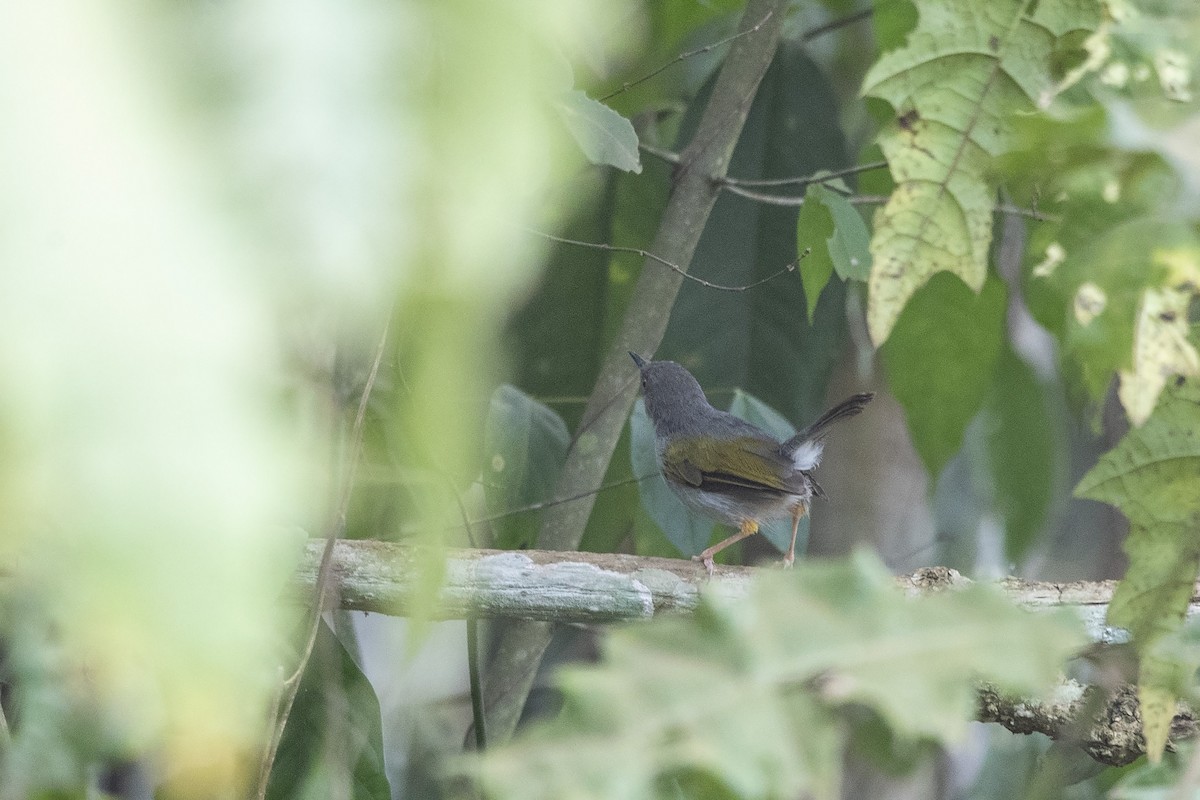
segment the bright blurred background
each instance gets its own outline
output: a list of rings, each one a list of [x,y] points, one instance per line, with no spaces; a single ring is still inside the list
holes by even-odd
[[[473,410],[504,371],[497,335],[507,312],[535,280],[545,245],[525,230],[546,220],[549,188],[580,160],[553,105],[572,85],[571,63],[586,55],[615,12],[607,3],[245,2],[9,4],[0,15],[0,379],[0,511],[5,577],[1,621],[9,736],[2,753],[3,797],[76,793],[101,765],[140,760],[180,796],[229,796],[255,773],[277,683],[294,667],[299,608],[279,601],[306,537],[326,535],[347,469],[350,422],[378,343],[391,319],[387,381],[377,409],[402,470],[426,476],[399,513],[411,529],[440,531],[451,505],[431,466],[449,475],[471,474],[479,445]]]

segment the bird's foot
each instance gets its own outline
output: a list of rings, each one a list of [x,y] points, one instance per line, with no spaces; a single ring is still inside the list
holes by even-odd
[[[786,554],[782,562],[782,567],[785,569],[791,569],[794,565],[794,561],[795,559],[794,554],[788,553],[790,554]]]
[[[715,570],[715,565],[712,554],[710,554],[707,552],[692,556],[692,560],[703,564],[710,579],[713,577]]]

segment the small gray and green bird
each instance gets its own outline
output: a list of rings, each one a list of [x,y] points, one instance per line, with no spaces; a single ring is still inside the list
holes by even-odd
[[[874,393],[859,393],[834,406],[794,436],[782,442],[764,430],[729,413],[712,408],[697,380],[682,366],[672,361],[647,361],[631,351],[630,355],[639,368],[646,409],[655,429],[657,462],[667,483],[684,504],[695,511],[737,529],[736,533],[695,556],[712,574],[714,554],[757,532],[763,522],[791,517],[793,524],[791,543],[783,561],[786,568],[794,564],[797,529],[813,497],[825,496],[812,474],[821,459],[824,436],[832,423],[860,414]]]

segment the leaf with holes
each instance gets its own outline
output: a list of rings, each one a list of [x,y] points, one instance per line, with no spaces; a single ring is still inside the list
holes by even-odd
[[[873,265],[869,283],[868,322],[871,338],[877,345],[886,340],[907,300],[937,272],[952,271],[977,292],[984,285],[991,235],[995,188],[991,172],[993,159],[1011,147],[1012,131],[1008,117],[1014,111],[1029,110],[1056,84],[1051,70],[1057,44],[1065,36],[1094,28],[1100,21],[1100,4],[1091,0],[1048,0],[1035,4],[1022,0],[977,3],[970,0],[917,3],[919,18],[903,45],[883,53],[864,79],[863,94],[886,101],[895,112],[877,137],[897,186],[886,203],[876,214],[872,247]]]

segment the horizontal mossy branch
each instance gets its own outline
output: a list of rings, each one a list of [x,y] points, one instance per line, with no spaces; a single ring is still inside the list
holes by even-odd
[[[709,582],[702,565],[686,560],[616,554],[530,550],[516,551],[449,549],[437,616],[443,619],[461,619],[469,616],[576,623],[608,623],[650,618],[658,614],[691,611],[698,605],[700,589]],[[412,587],[419,583],[415,572],[418,563],[407,546],[368,540],[339,540],[334,553],[335,588],[341,608],[404,616]],[[1124,632],[1104,626],[1104,615],[1116,584],[1112,581],[1056,583],[1025,582],[1011,577],[998,584],[1015,602],[1028,607],[1075,607],[1095,641],[1122,642]],[[930,567],[896,579],[908,592],[927,592],[970,584],[970,580],[945,567]],[[306,598],[311,592],[323,542],[311,541],[296,575],[299,590]],[[717,566],[713,581],[738,592],[760,568]],[[1193,611],[1200,611],[1200,597],[1193,597]]]
[[[1112,766],[1125,766],[1146,753],[1136,686],[1124,685],[1115,690],[1106,690],[1097,686],[1086,686],[1072,680],[1064,680],[1049,699],[1014,698],[988,686],[980,688],[977,720],[984,722],[996,722],[1012,732],[1022,734],[1041,733],[1055,740],[1073,742],[1097,762]],[[1198,730],[1197,717],[1181,703],[1171,724],[1170,743],[1194,737]]]
[[[702,588],[709,583],[704,567],[688,560],[576,552],[449,549],[437,615],[441,619],[481,617],[591,624],[649,619],[660,614],[687,613],[697,608]],[[998,723],[1016,733],[1039,733],[1076,742],[1100,763],[1126,765],[1144,751],[1136,694],[1129,686],[1111,692],[1066,680],[1052,697],[1042,700],[1009,697],[987,686],[980,690],[979,720]],[[421,563],[407,546],[375,541],[338,540],[333,553],[333,589],[339,608],[403,616],[408,595],[421,583],[416,571]],[[1030,608],[1074,607],[1082,617],[1094,641],[1120,642],[1124,632],[1102,624],[1116,582],[1036,583],[1009,578],[998,584],[1015,602]],[[970,584],[970,580],[945,567],[930,567],[896,579],[908,594],[941,591]],[[311,598],[324,541],[309,541],[293,587],[299,597]],[[723,594],[745,591],[752,576],[766,568],[717,566],[713,581],[722,584]],[[1195,716],[1182,708],[1172,727],[1172,739],[1193,736],[1197,726]],[[1193,594],[1191,613],[1200,612],[1200,594]],[[1093,720],[1089,725],[1078,724],[1082,715]]]

